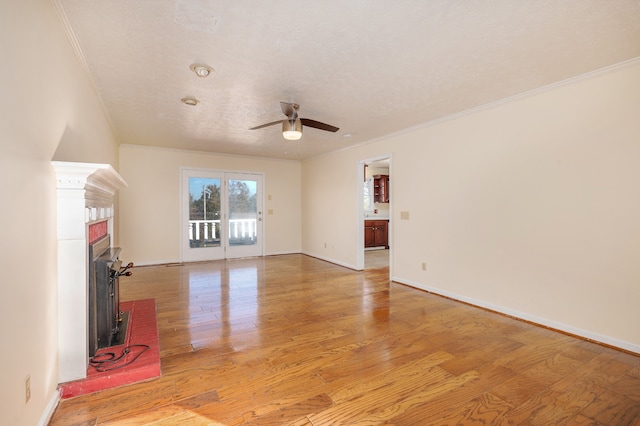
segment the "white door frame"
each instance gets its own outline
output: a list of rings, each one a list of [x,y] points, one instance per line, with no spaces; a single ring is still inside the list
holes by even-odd
[[[189,262],[215,260],[239,257],[260,256],[264,255],[264,209],[264,199],[262,195],[264,183],[264,173],[258,172],[247,172],[185,167],[180,167],[179,214],[179,236],[180,258],[181,262]],[[221,202],[220,235],[221,246],[192,249],[189,246],[188,211],[188,196],[189,192],[188,181],[190,177],[220,178],[221,184],[220,194]],[[257,244],[243,247],[229,246],[228,187],[227,183],[229,179],[237,179],[255,177],[257,184],[257,198],[258,219],[256,225]]]
[[[395,192],[393,174],[393,161],[392,154],[381,155],[357,161],[356,180],[357,195],[356,197],[357,203],[356,236],[357,240],[356,249],[356,266],[357,270],[364,270],[364,218],[364,180],[365,176],[364,167],[366,164],[388,159],[389,161],[389,173],[390,177],[389,190],[391,197],[389,203],[389,225],[388,230],[389,252],[389,278],[393,277],[393,251],[394,247],[393,240],[393,197]]]

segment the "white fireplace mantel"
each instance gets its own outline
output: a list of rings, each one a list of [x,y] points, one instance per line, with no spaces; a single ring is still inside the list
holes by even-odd
[[[117,190],[127,186],[121,176],[108,164],[65,162],[54,161],[52,164],[56,174],[57,184],[57,227],[58,249],[58,331],[59,383],[86,378],[88,359],[88,260],[88,225],[93,222],[107,220],[109,234],[113,232],[113,199]]]

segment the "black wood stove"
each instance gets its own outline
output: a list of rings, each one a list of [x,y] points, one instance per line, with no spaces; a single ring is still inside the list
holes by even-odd
[[[124,315],[120,310],[119,277],[123,275],[129,276],[132,272],[127,270],[132,267],[133,262],[123,267],[119,257],[122,248],[110,246],[110,236],[107,235],[101,239],[89,245],[89,356],[93,357],[98,349],[114,345],[118,340]]]

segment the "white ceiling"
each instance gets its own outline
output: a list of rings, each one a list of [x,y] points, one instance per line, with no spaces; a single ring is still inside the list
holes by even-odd
[[[99,94],[119,142],[124,143],[277,158],[304,158],[372,140],[378,137],[528,91],[640,56],[640,0],[307,0],[227,0],[54,0],[66,17],[69,32]],[[283,118],[279,101],[300,103],[300,116],[339,126],[337,134],[305,127],[302,140],[295,142],[284,141],[277,125],[257,130],[247,129]],[[209,78],[199,78],[188,68],[195,63],[207,64],[215,70]],[[185,95],[200,100],[196,107],[180,103]]]

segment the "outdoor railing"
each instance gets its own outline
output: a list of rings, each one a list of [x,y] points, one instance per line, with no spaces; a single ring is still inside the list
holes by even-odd
[[[190,241],[203,241],[218,240],[221,238],[220,231],[220,220],[189,220],[189,237]],[[229,222],[229,240],[255,241],[257,238],[257,223],[256,219],[231,219]]]

